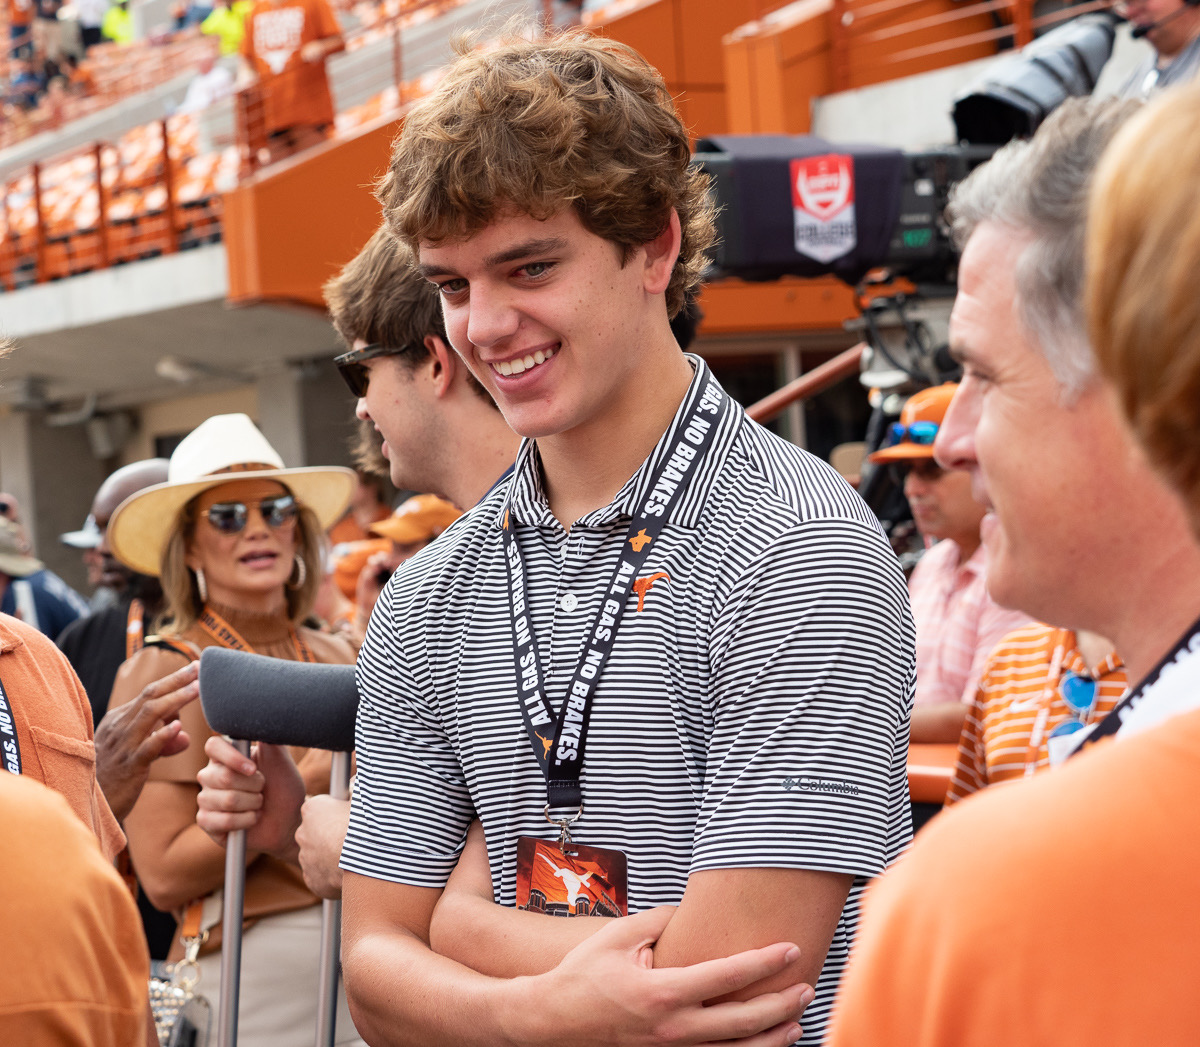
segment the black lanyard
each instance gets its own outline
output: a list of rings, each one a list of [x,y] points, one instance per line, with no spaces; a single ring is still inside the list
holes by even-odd
[[[1067,759],[1077,754],[1101,739],[1117,733],[1126,721],[1150,694],[1154,686],[1168,666],[1200,651],[1200,619],[1198,619],[1140,683],[1126,694],[1087,735],[1077,747],[1067,755]]]
[[[654,472],[639,505],[635,508],[621,554],[605,591],[606,596],[586,635],[583,656],[576,667],[557,717],[548,702],[528,608],[526,577],[518,542],[515,537],[511,487],[502,518],[502,536],[509,579],[510,610],[519,703],[527,734],[547,783],[547,807],[582,807],[581,777],[588,726],[597,684],[614,644],[616,634],[635,581],[665,523],[703,461],[725,414],[731,409],[729,399],[710,374],[705,373],[705,383],[676,430],[675,442]]]
[[[21,775],[21,765],[20,748],[10,702],[4,689],[2,681],[0,681],[0,767],[16,775]]]

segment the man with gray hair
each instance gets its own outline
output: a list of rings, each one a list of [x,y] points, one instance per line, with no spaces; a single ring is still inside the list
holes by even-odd
[[[1179,502],[1150,468],[1123,423],[1112,388],[1099,377],[1083,319],[1085,217],[1092,174],[1107,144],[1140,105],[1136,103],[1069,101],[1027,142],[1011,143],[961,185],[952,201],[951,216],[962,254],[950,332],[951,351],[964,367],[963,381],[939,432],[934,452],[944,466],[969,470],[976,496],[989,508],[980,530],[989,555],[988,587],[996,601],[1058,626],[1092,631],[1111,640],[1124,661],[1132,688],[1147,678],[1196,619],[1200,552]],[[1121,903],[1121,876],[1113,877],[1107,817],[1152,818],[1157,808],[1128,785],[1118,790],[1087,770],[1102,753],[1090,751],[1050,774],[972,798],[940,817],[871,894],[838,1009],[831,1043],[909,1045],[1032,1043],[1080,1044],[1145,1042],[1178,983],[1162,967],[1166,934],[1146,925],[1147,915]],[[1095,717],[1095,686],[1091,707],[1082,702],[1074,714],[1079,731],[1064,736],[1062,760]],[[1167,896],[1149,906],[1170,922],[1173,905],[1195,906],[1195,899]],[[1132,891],[1153,890],[1154,869],[1128,878]],[[1050,687],[1029,712],[1047,711],[1061,697]],[[1110,985],[1095,973],[1100,963],[1115,967]],[[1192,1020],[1190,1037],[1166,1042],[1197,1042],[1200,1031]]]

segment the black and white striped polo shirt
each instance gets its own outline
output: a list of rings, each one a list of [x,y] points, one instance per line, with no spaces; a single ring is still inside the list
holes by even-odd
[[[596,692],[582,780],[586,812],[571,831],[575,842],[622,849],[627,855],[630,912],[680,900],[692,870],[783,866],[856,875],[806,1019],[803,1043],[819,1043],[854,932],[864,883],[897,857],[910,838],[906,753],[914,669],[914,632],[903,576],[874,516],[827,464],[767,432],[736,407],[725,415],[706,460],[667,521],[638,577],[654,581],[633,594]],[[417,886],[442,887],[456,863],[469,822],[478,814],[485,826],[496,899],[514,905],[517,836],[556,837],[544,817],[545,783],[526,736],[518,704],[500,516],[510,485],[531,615],[551,708],[558,710],[627,534],[630,513],[709,373],[700,358],[689,357],[698,371],[669,430],[613,501],[564,530],[547,509],[535,444],[523,442],[513,476],[396,573],[377,604],[359,660],[358,777],[341,867],[363,875]]]

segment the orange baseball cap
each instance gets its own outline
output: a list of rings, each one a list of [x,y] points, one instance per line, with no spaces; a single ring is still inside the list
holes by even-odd
[[[449,502],[434,495],[424,494],[409,498],[389,517],[370,526],[370,530],[399,544],[406,545],[433,539],[444,531],[463,513]]]
[[[868,460],[874,463],[898,461],[933,457],[933,444],[938,428],[942,422],[958,387],[958,383],[948,382],[941,385],[925,389],[911,396],[904,404],[899,421],[890,427],[888,445],[871,454]]]

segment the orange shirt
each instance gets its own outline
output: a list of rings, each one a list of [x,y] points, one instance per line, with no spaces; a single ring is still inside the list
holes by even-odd
[[[48,637],[9,615],[0,615],[0,678],[12,708],[23,774],[59,792],[82,822],[99,838],[104,855],[111,861],[125,846],[124,836],[96,780],[91,710],[85,690],[65,657]]]
[[[33,0],[9,0],[10,25],[17,27],[29,26],[32,22],[33,16]]]
[[[146,1043],[149,959],[138,911],[126,886],[97,846],[96,840],[71,813],[63,798],[32,779],[0,771],[0,832],[6,844],[0,848],[0,913],[3,917],[3,947],[0,954],[0,1041],[23,1047],[58,1047],[87,1044],[91,1047],[127,1047]]]
[[[1031,1044],[1079,1047],[1137,1044],[1178,1047],[1200,1044],[1200,1010],[1194,994],[1200,975],[1200,893],[1195,888],[1200,846],[1195,813],[1200,784],[1200,712],[1190,712],[1141,735],[1100,743],[1048,773],[978,794],[931,821],[904,857],[868,891],[858,937],[834,1012],[830,1047],[994,1047]]]
[[[262,84],[267,134],[288,127],[317,126],[334,122],[334,111],[324,61],[306,62],[300,57],[304,44],[342,35],[335,15],[326,0],[257,0],[246,21],[246,32],[242,42],[242,53],[252,64]]]
[[[958,758],[945,800],[948,805],[988,785],[1034,773],[1050,766],[1046,742],[1052,730],[1072,716],[1059,691],[1063,677],[1069,672],[1091,675],[1097,682],[1096,706],[1088,722],[1098,721],[1116,704],[1127,688],[1126,676],[1119,656],[1114,651],[1098,666],[1087,666],[1077,647],[1073,631],[1037,624],[1008,634],[990,656],[960,738]]]

